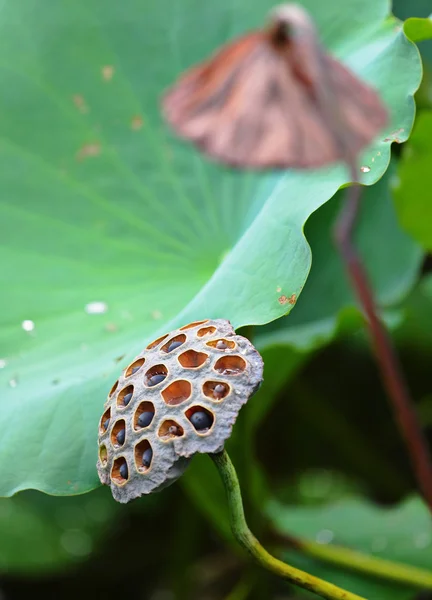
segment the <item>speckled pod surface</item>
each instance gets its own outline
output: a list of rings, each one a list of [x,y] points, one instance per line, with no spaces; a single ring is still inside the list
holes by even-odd
[[[124,371],[111,389],[99,425],[99,456],[97,467],[101,482],[110,486],[115,500],[125,503],[144,494],[162,489],[182,475],[190,459],[196,452],[213,453],[221,450],[230,434],[240,408],[258,388],[262,380],[263,360],[249,340],[236,334],[228,320],[217,319],[190,323],[159,338],[147,346]]]

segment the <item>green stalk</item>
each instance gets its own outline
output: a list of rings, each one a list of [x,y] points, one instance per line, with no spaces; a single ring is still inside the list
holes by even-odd
[[[224,449],[221,453],[210,455],[216,466],[222,479],[226,491],[230,513],[231,527],[235,538],[262,567],[287,580],[294,584],[314,592],[321,597],[333,600],[365,600],[358,596],[295,568],[275,558],[266,551],[248,528],[244,513],[240,487],[235,469],[226,451]],[[417,588],[432,589],[432,572],[412,566],[375,557],[340,546],[319,544],[315,542],[277,534],[278,539],[283,539],[296,550],[322,561],[344,568],[397,583]]]
[[[246,600],[250,594],[252,589],[251,582],[249,578],[242,578],[236,585],[233,589],[225,599],[226,600]]]
[[[328,544],[324,545],[308,540],[299,540],[295,538],[292,541],[294,548],[299,551],[325,562],[334,564],[344,568],[409,586],[426,589],[432,589],[432,572],[409,565],[371,556],[364,553],[340,546]]]
[[[278,576],[296,585],[313,592],[320,596],[329,600],[365,600],[364,598],[344,590],[332,584],[293,567],[272,556],[259,542],[248,528],[245,518],[240,488],[236,472],[227,452],[224,450],[219,453],[210,455],[216,466],[222,479],[226,492],[228,501],[232,531],[235,538],[256,561],[264,568]]]

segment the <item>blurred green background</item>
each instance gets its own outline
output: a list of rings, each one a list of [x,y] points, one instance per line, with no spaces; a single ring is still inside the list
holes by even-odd
[[[227,172],[207,163],[167,135],[157,114],[157,98],[174,74],[228,38],[260,23],[271,4],[262,0],[253,3],[204,1],[106,3],[77,0],[46,5],[34,0],[5,0],[1,13],[0,182],[2,190],[2,282],[0,351],[2,436],[0,489],[5,498],[0,498],[0,600],[20,600],[28,597],[169,600],[292,600],[306,596],[251,564],[231,537],[223,489],[210,459],[196,456],[184,476],[168,489],[125,506],[114,503],[108,489],[96,488],[96,426],[106,393],[117,374],[155,332],[204,316],[228,317],[238,327],[255,323],[253,337],[265,360],[265,383],[242,411],[227,446],[240,478],[249,525],[268,547],[298,566],[373,600],[427,600],[432,594],[331,567],[289,549],[281,536],[292,534],[324,544],[334,543],[423,568],[432,568],[432,525],[426,508],[418,496],[411,469],[374,364],[362,322],[329,235],[344,192],[335,192],[346,179],[338,168],[323,175],[277,179]],[[388,171],[389,143],[375,146],[364,159],[371,166],[357,236],[384,317],[392,331],[427,437],[432,444],[432,201],[432,40],[419,41],[424,71],[422,85],[416,93],[417,113],[412,136],[405,144],[394,144]],[[391,107],[395,136],[406,140],[414,114],[408,97],[416,90],[420,73],[415,51],[394,20],[386,19],[386,2],[304,2],[316,16],[325,44],[377,86]],[[398,18],[427,17],[432,8],[427,0],[396,0],[392,11]],[[288,296],[303,290],[291,314],[277,300],[278,281]],[[91,316],[75,307],[107,299],[109,310]],[[91,65],[102,65],[102,85],[92,98]],[[301,207],[286,212],[280,190],[299,196]],[[148,117],[156,122],[144,136]],[[271,303],[262,289],[272,286]],[[16,327],[27,319],[36,326]],[[133,94],[125,81],[135,81]]]

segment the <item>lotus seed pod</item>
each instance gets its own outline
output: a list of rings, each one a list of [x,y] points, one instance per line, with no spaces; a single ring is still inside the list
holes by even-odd
[[[124,371],[109,393],[99,425],[99,456],[97,467],[101,482],[110,486],[115,499],[120,502],[127,502],[144,494],[163,489],[182,475],[191,457],[197,452],[212,453],[221,451],[242,406],[257,389],[262,381],[263,360],[249,340],[236,334],[228,320],[217,319],[191,323],[159,338],[148,345]]]

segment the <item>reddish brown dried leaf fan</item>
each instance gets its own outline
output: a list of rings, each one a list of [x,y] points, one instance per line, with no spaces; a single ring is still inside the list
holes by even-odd
[[[306,168],[317,167],[340,160],[353,160],[362,149],[370,143],[386,122],[386,111],[375,91],[361,81],[343,65],[325,53],[319,44],[314,26],[306,12],[297,5],[284,5],[274,10],[268,29],[250,33],[225,46],[207,61],[187,71],[162,99],[165,118],[179,135],[193,142],[211,157],[233,166],[261,169],[270,168]]]

